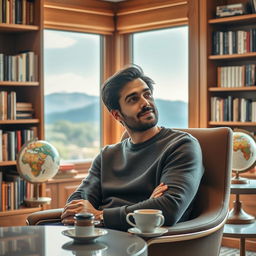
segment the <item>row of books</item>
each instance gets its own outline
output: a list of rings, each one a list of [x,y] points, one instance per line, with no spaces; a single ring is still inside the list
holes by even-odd
[[[31,127],[33,128],[11,131],[6,131],[0,130],[0,161],[15,161],[18,153],[21,149],[22,145],[28,141],[33,139],[37,137],[37,128],[35,127]]]
[[[25,119],[29,119],[33,118],[34,114],[34,109],[31,102],[17,102],[16,98],[17,100],[16,92],[14,91],[9,92],[5,91],[0,91],[0,120],[8,120]]]
[[[254,64],[246,64],[248,65],[234,66],[226,66],[218,67],[217,70],[217,83],[218,87],[231,88],[238,87],[242,87],[247,86],[245,87],[251,86],[255,86],[255,69],[256,65]]]
[[[0,0],[0,23],[15,24],[25,24],[30,25],[34,24],[34,16],[35,18],[34,11],[34,0]]]
[[[32,51],[27,51],[25,52],[19,53],[15,55],[7,55],[3,53],[0,53],[0,81],[10,81],[23,82],[27,82],[32,81],[30,82],[38,81],[38,56]]]
[[[214,31],[213,33],[212,50],[212,54],[215,55],[236,54],[242,54],[250,52],[256,52],[256,29],[251,29],[247,31],[243,30],[231,31]]]
[[[235,98],[231,96],[226,97],[228,98],[215,97],[211,97],[211,121],[220,122],[224,121],[241,122],[256,122],[256,100],[241,98]]]
[[[24,199],[32,199],[34,196],[34,184],[30,183],[23,179],[14,171],[9,170],[11,171],[10,172],[4,171],[6,172],[0,172],[0,211],[5,211],[19,209],[24,203]]]

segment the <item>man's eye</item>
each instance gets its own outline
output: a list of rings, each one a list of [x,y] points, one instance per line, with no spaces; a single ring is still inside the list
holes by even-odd
[[[138,99],[138,97],[131,97],[131,99],[130,97],[128,102],[132,103],[137,101]]]
[[[152,98],[152,94],[150,92],[146,92],[148,93],[145,93],[144,97],[148,98]]]

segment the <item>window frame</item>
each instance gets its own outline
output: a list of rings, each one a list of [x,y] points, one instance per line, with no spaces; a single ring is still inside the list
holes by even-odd
[[[63,160],[63,163],[70,163],[74,164],[75,169],[79,172],[84,172],[84,170],[88,171],[90,166],[92,162],[92,159],[88,158],[89,159],[69,160]],[[99,48],[100,54],[99,52],[100,58],[100,82],[99,87],[101,83],[102,85],[102,75],[103,63],[102,59],[103,55],[103,49],[104,45],[103,36],[100,34],[96,34],[100,36],[100,50]],[[100,148],[102,147],[103,141],[103,116],[103,112],[102,103],[100,99],[100,127],[101,125],[100,134]],[[51,30],[69,32],[77,32],[77,31],[71,30],[52,28],[54,27],[48,28],[45,25],[44,30]],[[44,133],[44,137],[45,135],[45,123],[44,121],[43,127]],[[91,33],[85,32],[78,31],[82,33],[90,34]],[[45,113],[44,115],[44,120],[45,118]]]
[[[205,119],[204,112],[200,111],[200,101],[204,95],[201,91],[205,92],[205,87],[201,80],[199,72],[200,55],[199,48],[201,52],[199,40],[201,23],[199,17],[199,2],[196,0],[185,1],[181,0],[167,0],[157,1],[133,0],[115,3],[91,0],[86,1],[72,0],[67,0],[63,3],[52,0],[44,2],[44,28],[71,31],[101,34],[103,38],[102,43],[102,82],[125,65],[131,63],[131,50],[132,46],[130,37],[133,32],[146,31],[158,28],[163,28],[181,25],[188,25],[189,29],[189,127],[205,127],[204,122],[201,122],[202,118]],[[102,145],[115,143],[120,140],[123,130],[122,126],[113,119],[105,107],[103,105],[102,114]],[[88,170],[88,162],[78,166],[79,169]],[[176,16],[169,15],[167,10],[172,13],[175,9]],[[128,23],[133,21],[133,25]],[[156,15],[153,14],[156,9]]]
[[[174,26],[161,28],[153,29],[142,31],[136,31],[130,34],[131,39],[132,43],[131,41],[132,48],[131,46],[132,55],[130,56],[132,56],[132,60],[131,62],[135,61],[134,60],[134,34],[136,33],[140,33],[154,31],[162,30],[167,29],[176,28],[184,26],[187,26],[189,29],[188,25],[187,25],[181,24],[183,25],[178,25]],[[190,100],[189,93],[189,77],[188,79],[188,107],[187,105],[188,111],[188,117],[187,121],[188,127],[184,127],[184,128],[188,128],[190,123],[189,110],[189,104]],[[187,67],[189,70],[189,66]],[[180,127],[176,127],[174,128],[178,128]],[[189,61],[188,64],[189,65]]]

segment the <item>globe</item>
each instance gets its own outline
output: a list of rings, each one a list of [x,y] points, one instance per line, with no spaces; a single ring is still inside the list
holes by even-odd
[[[236,175],[232,178],[231,183],[233,184],[233,188],[240,188],[246,184],[250,183],[250,180],[239,176],[240,173],[245,172],[250,169],[254,167],[256,163],[256,145],[254,137],[244,130],[240,129],[233,132],[233,163],[232,168]],[[235,201],[233,201],[233,209],[229,212],[229,216],[227,222],[227,223],[232,224],[248,224],[254,222],[255,218],[251,215],[246,213],[242,208],[242,203],[240,200],[240,194],[235,192]]]
[[[255,165],[256,159],[256,144],[254,138],[246,133],[242,132],[234,132],[233,135],[233,163],[232,167],[233,171],[238,172],[244,172],[251,168]]]
[[[23,178],[32,183],[42,183],[55,176],[58,171],[60,162],[60,158],[58,152],[54,146],[47,142],[42,140],[35,140],[25,143],[23,146],[17,157],[17,167],[18,171]]]
[[[25,204],[29,207],[37,207],[44,204],[49,204],[52,198],[46,197],[39,197],[39,184],[44,182],[53,177],[57,174],[59,167],[60,162],[60,158],[58,152],[54,146],[47,142],[42,140],[32,140],[24,144],[19,153],[17,157],[17,169],[20,175],[26,180],[31,183],[35,183],[35,195],[31,198],[25,198],[24,200]]]

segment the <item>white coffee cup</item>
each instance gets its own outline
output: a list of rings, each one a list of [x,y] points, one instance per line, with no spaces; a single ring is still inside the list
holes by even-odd
[[[79,213],[74,216],[75,221],[75,234],[77,237],[90,236],[94,235],[95,231],[94,220],[94,215],[90,213]]]
[[[126,217],[127,222],[131,225],[137,228],[143,233],[153,233],[157,227],[159,227],[163,225],[164,223],[164,217],[161,210],[153,209],[138,209],[140,210],[136,210],[132,213],[128,213]],[[130,220],[130,216],[133,216],[135,223],[131,222]]]

